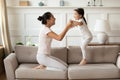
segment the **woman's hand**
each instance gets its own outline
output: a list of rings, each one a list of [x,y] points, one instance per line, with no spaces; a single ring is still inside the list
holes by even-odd
[[[69,20],[69,21],[66,26],[68,29],[72,28],[73,26],[73,20]]]

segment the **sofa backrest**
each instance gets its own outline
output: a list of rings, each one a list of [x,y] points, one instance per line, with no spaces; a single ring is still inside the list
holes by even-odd
[[[27,62],[34,63],[32,62],[36,63],[37,62],[36,57],[37,52],[38,48],[39,47],[31,46],[25,46],[21,45],[19,46],[15,46],[15,51],[18,61],[18,62],[23,63],[23,62]],[[67,62],[67,48],[65,47],[55,47],[57,48],[52,48],[51,53],[51,55],[56,57],[66,62]]]
[[[88,46],[87,49],[88,49],[87,58],[88,63],[104,63],[102,62],[107,63],[115,63],[119,52],[120,52],[120,46],[118,45],[101,45],[97,46]],[[82,58],[82,54],[81,49],[79,46],[69,46],[68,49],[68,51],[66,47],[60,47],[52,48],[51,53],[51,55],[56,57],[68,63],[68,64],[77,63],[75,64],[79,63]],[[15,51],[18,61],[18,62],[22,63],[23,62],[32,62],[37,63],[36,56],[38,48],[39,47],[31,46],[15,46]]]
[[[117,56],[120,50],[120,46],[118,45],[99,45],[95,46],[87,46],[88,53],[87,54],[87,59],[88,63],[115,63],[117,58]],[[78,46],[69,46],[68,49],[68,64],[76,63],[77,64],[81,61],[82,57],[82,55],[81,48]]]

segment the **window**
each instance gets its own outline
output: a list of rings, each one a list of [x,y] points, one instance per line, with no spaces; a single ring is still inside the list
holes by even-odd
[[[1,33],[1,16],[0,19],[0,45],[2,45]]]

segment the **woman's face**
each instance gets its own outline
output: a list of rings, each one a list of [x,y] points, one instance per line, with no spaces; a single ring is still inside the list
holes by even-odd
[[[52,15],[48,21],[48,22],[51,26],[55,24],[55,20],[56,20],[54,16]]]
[[[78,19],[82,18],[82,15],[78,14],[78,12],[76,11],[74,11],[74,16],[75,20],[80,20]]]

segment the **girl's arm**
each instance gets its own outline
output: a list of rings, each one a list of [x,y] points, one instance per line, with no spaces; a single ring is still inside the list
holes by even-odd
[[[66,26],[62,33],[59,34],[59,35],[54,32],[49,32],[47,35],[50,37],[59,41],[61,41],[64,37],[67,32],[72,26],[72,21],[70,21]]]

